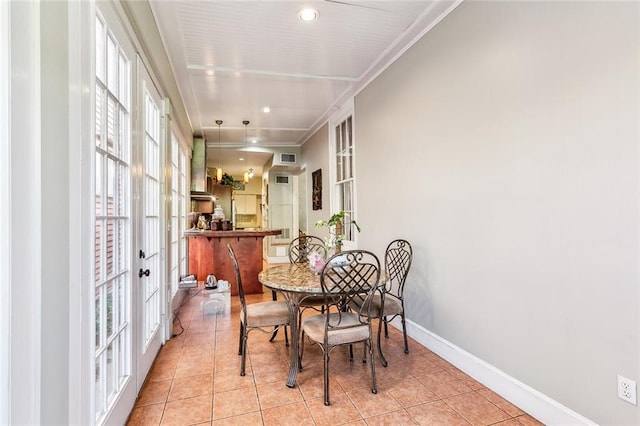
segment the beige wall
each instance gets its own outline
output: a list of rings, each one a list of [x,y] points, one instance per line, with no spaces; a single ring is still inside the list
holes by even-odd
[[[326,220],[330,215],[329,161],[328,147],[328,126],[324,124],[303,146],[301,152],[302,163],[306,163],[307,169],[306,188],[308,196],[307,199],[307,224],[308,234],[318,236],[322,238],[328,236],[327,228],[317,228],[313,225],[319,220]],[[312,173],[320,168],[322,172],[322,210],[312,210],[312,201],[311,197],[312,191]]]
[[[362,228],[359,245],[381,254],[388,241],[402,236],[413,242],[415,257],[407,287],[408,317],[413,321],[593,421],[603,424],[640,424],[640,410],[616,397],[616,374],[640,380],[638,252],[638,114],[639,75],[638,3],[584,2],[464,2],[355,98],[358,221]]]
[[[261,176],[255,176],[245,185],[245,190],[234,190],[233,193],[236,194],[249,194],[262,195],[262,187]]]

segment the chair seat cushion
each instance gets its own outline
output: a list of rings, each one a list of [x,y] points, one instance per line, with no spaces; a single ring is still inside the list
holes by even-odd
[[[370,307],[367,310],[367,312],[361,312],[362,314],[376,318],[383,316],[390,316],[402,313],[402,306],[397,298],[389,297],[385,298],[383,315],[380,315],[382,300],[380,295],[378,294],[373,296]],[[361,311],[362,301],[355,298],[349,305],[351,309],[357,312]]]
[[[247,304],[246,308],[247,312],[247,318],[245,319],[242,310],[240,314],[241,321],[249,327],[268,327],[278,325],[289,324],[289,311],[287,302],[282,302],[274,301],[272,302],[264,302]]]
[[[330,328],[328,332],[328,344],[332,346],[362,341],[368,339],[370,335],[370,330],[368,324],[361,324],[358,314],[344,313],[333,313],[329,314],[329,320],[331,325],[340,327],[338,328]],[[312,340],[320,343],[324,343],[325,323],[326,314],[310,316],[302,321],[302,328],[305,334]]]

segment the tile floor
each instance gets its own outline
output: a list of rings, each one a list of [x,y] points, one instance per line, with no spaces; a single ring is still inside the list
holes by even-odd
[[[253,330],[249,335],[246,377],[239,376],[240,358],[237,353],[239,328],[238,318],[239,302],[237,297],[232,297],[230,313],[204,316],[199,305],[206,297],[193,288],[189,298],[179,311],[180,326],[177,321],[173,331],[180,334],[162,347],[129,417],[129,425],[369,425],[541,425],[539,422],[416,342],[410,339],[410,355],[403,354],[402,333],[390,326],[390,339],[383,339],[383,350],[390,366],[383,368],[377,361],[376,368],[378,394],[372,394],[369,367],[362,363],[362,345],[354,346],[355,360],[349,363],[347,348],[339,348],[332,353],[330,364],[330,406],[324,406],[322,384],[322,354],[317,346],[306,343],[303,362],[304,368],[298,376],[298,386],[289,389],[285,384],[288,372],[288,351],[281,331],[274,342],[268,342],[270,336]],[[260,295],[248,295],[248,303],[271,299],[271,291]]]

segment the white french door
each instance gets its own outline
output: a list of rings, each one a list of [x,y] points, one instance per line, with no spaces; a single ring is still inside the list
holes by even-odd
[[[164,313],[161,287],[164,271],[161,256],[162,247],[161,214],[163,205],[161,188],[163,168],[161,167],[163,146],[162,136],[163,132],[161,99],[140,59],[138,59],[138,94],[140,121],[138,128],[141,141],[137,151],[139,157],[140,173],[134,177],[135,185],[138,194],[134,211],[137,221],[136,249],[139,266],[136,278],[138,282],[134,291],[134,301],[136,308],[136,331],[134,339],[137,351],[137,369],[138,389],[140,388],[162,343],[161,317]]]
[[[103,2],[95,20],[95,70],[95,155],[94,176],[95,206],[94,227],[95,239],[94,312],[95,316],[94,383],[93,405],[96,424],[124,422],[136,396],[136,385],[132,375],[134,369],[132,343],[133,330],[131,296],[133,280],[131,247],[132,235],[131,185],[132,157],[132,79],[135,54],[112,9]]]
[[[164,273],[162,221],[163,141],[161,98],[123,29],[111,2],[99,2],[96,13],[95,154],[95,278],[94,282],[95,304],[94,392],[93,401],[96,424],[124,424],[162,342],[163,292]]]

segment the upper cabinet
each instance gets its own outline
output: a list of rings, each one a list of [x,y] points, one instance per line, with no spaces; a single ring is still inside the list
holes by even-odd
[[[257,196],[254,194],[234,194],[235,201],[237,214],[252,215],[257,215]]]

